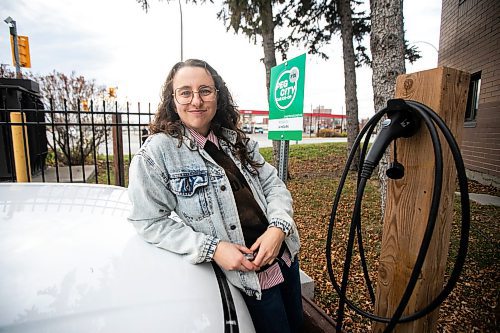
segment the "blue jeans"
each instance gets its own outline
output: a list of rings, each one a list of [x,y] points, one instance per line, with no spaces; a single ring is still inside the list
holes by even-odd
[[[260,300],[242,293],[244,299],[249,311],[257,333],[299,333],[303,320],[303,313],[298,258],[296,258],[289,269],[285,264],[280,262],[280,267],[284,278],[284,282],[276,286],[262,291],[262,299]]]

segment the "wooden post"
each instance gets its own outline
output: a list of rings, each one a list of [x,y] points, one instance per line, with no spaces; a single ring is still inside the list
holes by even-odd
[[[113,161],[115,181],[115,185],[120,186],[125,186],[124,168],[123,145],[123,140],[121,124],[121,113],[117,113],[112,115],[113,124],[112,128],[113,144]]]
[[[408,282],[420,248],[430,208],[434,176],[434,162],[433,147],[428,130],[422,121],[422,127],[416,135],[408,139],[398,139],[397,146],[398,161],[405,166],[405,176],[399,180],[389,180],[376,293],[375,313],[380,316],[392,317],[400,301]],[[440,68],[398,76],[395,97],[421,102],[435,111],[449,127],[459,144],[461,144],[470,75],[454,69]],[[456,172],[452,156],[444,137],[439,135],[443,148],[443,186],[440,207],[431,243],[418,281],[403,316],[408,316],[426,307],[442,290],[449,245],[453,208]],[[394,332],[436,332],[439,309],[416,321],[397,325]],[[372,332],[382,332],[387,325],[379,323],[373,323]]]

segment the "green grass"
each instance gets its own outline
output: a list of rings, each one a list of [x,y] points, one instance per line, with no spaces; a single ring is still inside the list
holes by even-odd
[[[292,159],[296,161],[307,161],[311,159],[314,159],[333,154],[342,154],[346,152],[346,143],[321,143],[317,144],[310,144],[290,145],[289,154],[289,159]],[[267,161],[271,163],[272,159],[272,147],[268,147],[264,148],[260,148],[260,152],[265,159]]]

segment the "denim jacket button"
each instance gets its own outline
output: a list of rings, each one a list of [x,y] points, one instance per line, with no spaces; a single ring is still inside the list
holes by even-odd
[[[226,190],[226,186],[225,185],[221,185],[220,189],[222,190],[220,191],[225,191]]]
[[[231,225],[230,228],[231,230],[235,230],[236,229],[236,225]]]

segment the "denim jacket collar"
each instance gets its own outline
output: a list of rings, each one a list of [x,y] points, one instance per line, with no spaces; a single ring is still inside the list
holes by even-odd
[[[185,125],[183,125],[183,129],[182,140],[186,147],[191,150],[194,151],[199,150],[198,145],[197,145],[195,140],[188,129],[187,129]]]
[[[231,144],[235,144],[237,139],[237,132],[227,128],[222,127],[221,130],[223,135]]]

